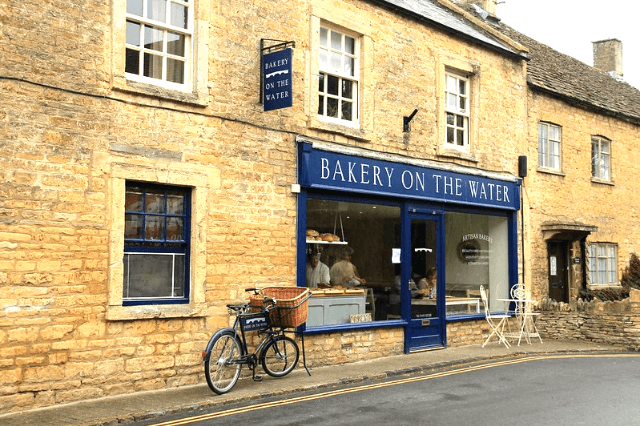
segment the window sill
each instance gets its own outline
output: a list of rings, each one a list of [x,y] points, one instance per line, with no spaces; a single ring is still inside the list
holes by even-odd
[[[477,163],[478,161],[477,157],[472,153],[468,151],[451,148],[444,146],[440,146],[437,155],[444,158],[453,158],[467,161]]]
[[[371,131],[370,131],[355,127],[351,127],[331,122],[323,121],[315,117],[310,117],[307,124],[310,129],[328,132],[334,134],[356,139],[363,142],[372,142]]]
[[[127,79],[124,84],[114,85],[114,90],[126,93],[149,96],[159,98],[175,101],[181,103],[194,105],[204,107],[209,104],[208,98],[205,97],[192,92],[177,90],[142,82]]]
[[[542,167],[539,166],[537,169],[538,172],[548,174],[564,177],[566,176],[566,174],[560,170],[553,169]]]
[[[136,320],[162,318],[179,318],[202,317],[206,316],[207,312],[207,307],[205,303],[194,305],[195,304],[184,305],[146,305],[124,306],[108,306],[106,312],[106,319],[109,321],[117,321]]]
[[[608,283],[604,284],[588,284],[588,288],[592,290],[602,290],[611,288],[612,289],[618,289],[622,287],[620,283]]]
[[[613,181],[609,180],[605,180],[598,178],[592,177],[591,180],[592,183],[605,185],[614,186],[615,186],[615,183]]]
[[[308,335],[317,334],[333,333],[337,332],[370,329],[394,327],[403,327],[407,325],[407,322],[402,320],[380,320],[363,323],[348,323],[318,326],[309,327],[304,330],[304,333]]]

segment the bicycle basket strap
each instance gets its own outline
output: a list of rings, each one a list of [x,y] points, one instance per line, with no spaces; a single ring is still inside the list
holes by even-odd
[[[242,328],[246,331],[255,331],[264,330],[269,328],[269,324],[268,317],[264,312],[260,312],[258,313],[252,313],[243,315],[239,318],[241,323]]]

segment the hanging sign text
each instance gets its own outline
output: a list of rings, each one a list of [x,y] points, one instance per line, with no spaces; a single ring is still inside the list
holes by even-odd
[[[263,55],[262,60],[262,69],[264,77],[263,82],[263,94],[264,111],[268,111],[292,106],[292,49],[288,48]]]

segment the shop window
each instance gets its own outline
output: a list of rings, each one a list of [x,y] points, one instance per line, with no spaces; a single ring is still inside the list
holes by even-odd
[[[398,265],[393,262],[392,253],[400,248],[400,207],[387,205],[347,202],[309,198],[307,202],[307,286],[313,289],[314,297],[310,298],[308,326],[318,326],[354,322],[385,320],[393,315],[400,316],[399,306],[392,312],[390,299],[396,276],[400,274]]]
[[[470,102],[470,95],[469,91],[470,87],[469,80],[467,77],[451,72],[445,72],[445,124],[446,122],[445,143],[446,146],[460,149],[469,149],[469,144]]]
[[[330,121],[344,124],[353,125],[358,124],[359,70],[359,40],[356,36],[323,24],[320,28],[319,53],[318,64],[319,68],[318,83],[318,116]]]
[[[509,285],[508,221],[506,217],[451,212],[445,214],[445,229],[446,301],[447,315],[476,314],[479,308],[480,290],[481,284],[488,291],[490,311],[501,311],[505,310],[504,302],[497,300],[507,298]]]
[[[172,303],[189,303],[189,274],[190,208],[190,190],[179,187],[154,185],[135,182],[128,182],[126,186],[125,203],[123,274],[123,291],[122,296],[123,304]]]
[[[540,122],[538,126],[538,164],[540,167],[559,171],[561,170],[561,127],[553,124]]]
[[[593,243],[588,245],[589,255],[589,262],[588,266],[589,274],[589,282],[593,285],[618,285],[617,266],[617,245],[604,243]]]
[[[611,180],[611,143],[608,139],[594,135],[592,138],[592,177],[598,179],[607,181]]]

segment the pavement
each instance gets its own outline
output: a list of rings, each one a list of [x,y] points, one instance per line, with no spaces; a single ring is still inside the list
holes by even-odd
[[[124,424],[140,421],[147,421],[164,416],[189,412],[193,410],[213,410],[226,408],[230,405],[255,402],[269,398],[284,398],[295,393],[319,390],[341,385],[363,383],[405,375],[434,372],[481,363],[488,363],[520,358],[547,356],[568,356],[588,354],[616,354],[630,352],[624,347],[597,343],[553,340],[546,340],[509,348],[493,343],[483,348],[479,345],[439,349],[346,364],[310,368],[310,377],[303,368],[298,368],[284,378],[272,378],[263,373],[264,380],[256,383],[250,379],[241,379],[231,391],[224,395],[216,395],[207,387],[206,382],[197,385],[153,391],[139,392],[126,395],[108,397],[9,414],[0,416],[0,425],[5,426],[91,426],[98,425],[107,426]]]

